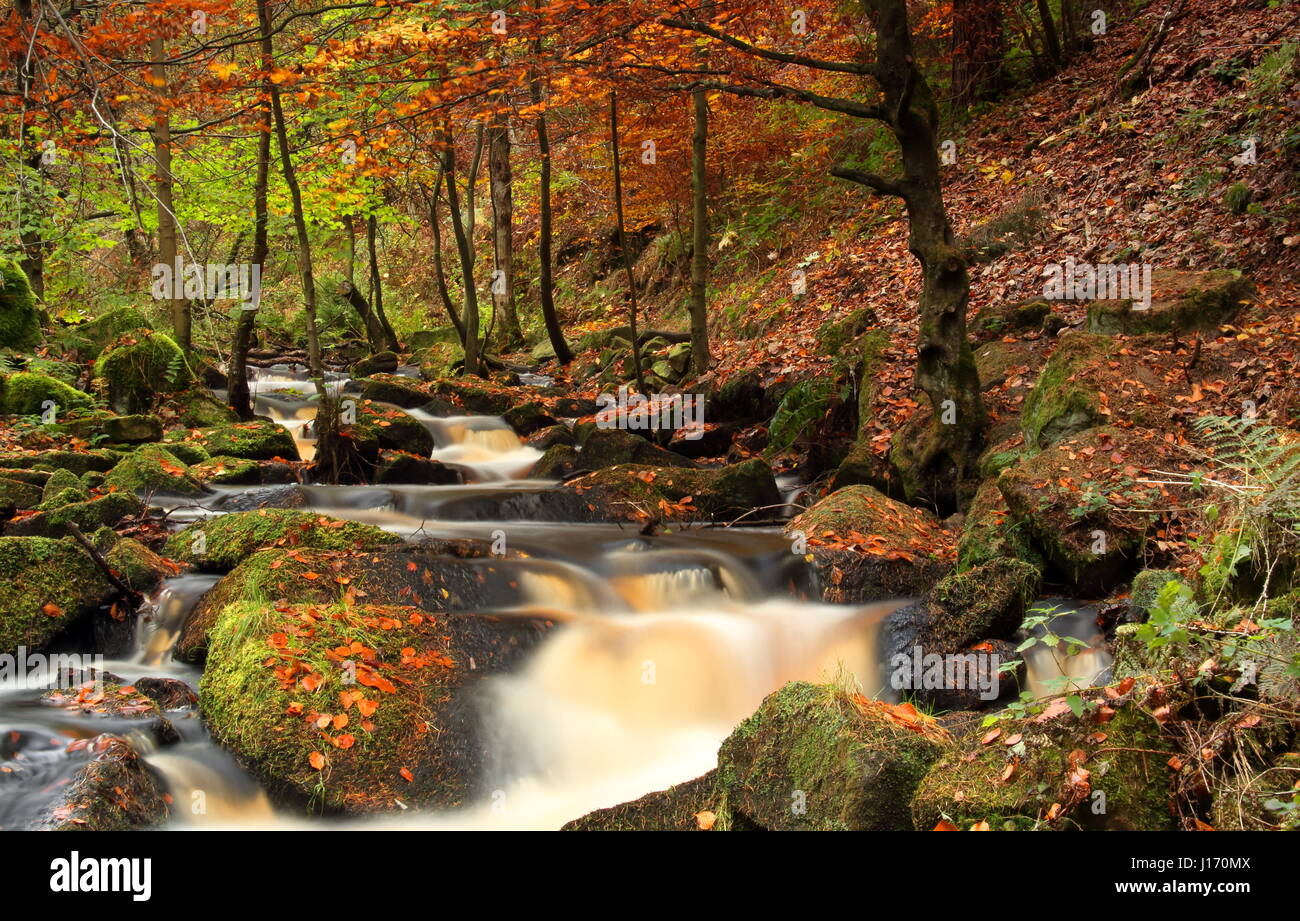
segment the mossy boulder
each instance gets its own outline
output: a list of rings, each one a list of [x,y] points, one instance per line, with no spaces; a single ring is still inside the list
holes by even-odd
[[[300,460],[298,449],[290,432],[280,424],[267,420],[254,420],[192,431],[184,434],[184,439],[202,448],[211,457],[224,456],[254,460],[270,460],[278,458],[290,461]]]
[[[409,606],[269,605],[244,602],[226,607],[211,632],[211,644],[200,687],[202,710],[215,740],[226,746],[276,796],[323,812],[368,813],[414,806],[457,807],[479,795],[491,739],[480,728],[474,693],[483,677],[515,666],[527,646],[518,642],[519,624],[471,615],[438,615]]]
[[[21,415],[40,415],[52,404],[57,419],[61,419],[69,410],[90,408],[94,403],[87,394],[72,387],[60,380],[44,373],[26,371],[13,373],[0,380],[0,412]]]
[[[105,555],[106,560],[113,569],[118,572],[130,588],[143,594],[147,593],[163,579],[175,573],[175,569],[164,558],[133,538],[122,538],[116,542]]]
[[[973,353],[981,388],[984,391],[1031,376],[1030,372],[1042,361],[1035,343],[1020,341],[1008,342],[997,340],[980,345]]]
[[[0,475],[0,516],[7,517],[11,516],[15,510],[22,510],[34,508],[42,501],[42,489],[35,485],[6,477]]]
[[[1026,611],[1041,587],[1041,573],[1033,565],[1014,559],[995,559],[963,572],[953,572],[937,583],[926,596],[926,604],[933,616],[921,636],[927,652],[953,653],[982,639],[1009,637],[1019,628]]]
[[[184,389],[194,378],[183,353],[173,340],[165,334],[142,328],[118,336],[95,361],[95,376],[104,382],[109,405],[120,414],[148,413],[156,405],[159,395]]]
[[[541,457],[534,463],[530,476],[540,480],[562,479],[585,468],[580,453],[576,447],[568,443],[557,443],[546,447]]]
[[[1132,299],[1096,301],[1089,306],[1087,321],[1089,331],[1106,335],[1181,332],[1196,330],[1212,330],[1232,320],[1253,297],[1254,287],[1250,280],[1231,270],[1193,271],[1161,269],[1152,272],[1150,305]]]
[[[42,337],[40,315],[28,278],[17,262],[11,259],[0,258],[0,343],[17,350],[30,350],[40,344]]]
[[[145,445],[132,452],[107,474],[104,485],[111,489],[142,494],[158,493],[192,497],[202,495],[208,492],[203,483],[191,474],[188,466],[169,450],[161,445]]]
[[[463,482],[462,474],[457,469],[426,457],[399,451],[384,450],[380,452],[378,465],[375,471],[374,484],[455,485]]]
[[[970,320],[969,327],[972,334],[981,339],[1001,338],[1009,334],[1038,330],[1052,311],[1051,303],[1041,298],[1007,304],[994,302],[977,310]]]
[[[250,485],[262,483],[261,462],[251,459],[220,455],[206,460],[189,468],[188,474],[201,483],[212,485]]]
[[[36,537],[0,537],[0,653],[14,654],[20,645],[31,651],[43,649],[50,641],[110,599],[115,591],[88,555],[70,541]]]
[[[115,736],[102,735],[92,741],[86,750],[92,758],[74,775],[71,783],[61,791],[56,802],[47,808],[31,825],[32,830],[125,831],[161,827],[169,819],[169,804],[165,786],[128,742]]]
[[[382,351],[366,357],[354,363],[351,368],[351,376],[355,378],[363,378],[378,373],[391,373],[397,370],[400,363],[398,356],[390,351]]]
[[[434,396],[448,399],[468,413],[491,415],[503,415],[517,401],[517,395],[508,390],[469,380],[441,379],[432,383],[430,390]]]
[[[228,572],[254,551],[268,547],[335,549],[373,548],[401,542],[401,538],[373,526],[291,509],[261,509],[256,511],[235,512],[192,524],[168,538],[164,549],[168,557],[197,565],[205,571]]]
[[[453,343],[459,345],[460,341],[459,335],[453,325],[441,328],[425,330],[419,330],[411,333],[405,344],[410,351],[415,352],[442,343]]]
[[[1064,337],[1046,363],[1033,388],[1025,400],[1021,415],[1021,425],[1026,444],[1033,447],[1046,447],[1070,435],[1106,423],[1110,414],[1099,393],[1096,369],[1109,360],[1115,347],[1113,341],[1103,336],[1080,333],[1073,333]]]
[[[109,345],[120,336],[134,330],[152,328],[144,315],[138,308],[128,306],[108,311],[96,319],[71,328],[66,331],[64,338],[87,358],[95,358]]]
[[[413,352],[412,361],[419,367],[422,380],[430,382],[452,377],[464,360],[464,351],[459,341],[446,341],[429,344]]]
[[[112,492],[88,500],[61,504],[32,516],[11,523],[6,526],[6,533],[17,536],[62,537],[67,531],[68,523],[74,524],[84,533],[91,533],[102,527],[115,527],[126,518],[141,515],[144,511],[144,504],[134,494],[125,492]]]
[[[48,450],[29,453],[12,453],[0,454],[0,468],[39,470],[52,470],[65,469],[79,475],[85,474],[89,471],[108,472],[120,459],[120,455],[114,452],[105,450],[81,451]]]
[[[1146,621],[1159,595],[1168,583],[1172,581],[1180,582],[1184,581],[1177,572],[1165,569],[1144,569],[1134,576],[1129,594],[1130,621],[1139,623]]]
[[[239,422],[238,416],[228,405],[217,399],[211,391],[195,382],[183,390],[171,395],[168,400],[168,406],[175,412],[177,421],[186,427],[195,428],[217,427]]]
[[[565,424],[555,424],[535,432],[524,441],[525,445],[535,448],[544,452],[555,445],[560,444],[571,446],[576,446],[576,439],[572,431]]]
[[[1099,427],[1070,438],[1002,472],[996,482],[1011,514],[1023,524],[1031,545],[1043,555],[1053,570],[1084,594],[1105,591],[1132,576],[1147,536],[1157,517],[1152,510],[1168,503],[1158,487],[1142,482],[1160,464],[1165,449],[1159,436],[1144,430]]]
[[[560,831],[690,831],[711,830],[717,817],[711,808],[716,797],[716,771],[710,771],[700,777],[675,785],[665,790],[652,792],[630,802],[597,810],[565,824]]]
[[[435,446],[434,436],[423,423],[398,408],[364,400],[356,408],[356,422],[346,429],[358,443],[363,453],[376,458],[381,450],[395,450],[428,458]]]
[[[400,375],[377,373],[365,379],[361,395],[362,399],[381,403],[390,404],[404,408],[415,408],[427,404],[430,399],[430,392],[420,381]]]
[[[948,736],[934,721],[908,707],[898,708],[829,686],[791,682],[765,699],[757,712],[740,724],[722,744],[718,756],[715,830],[758,828],[770,830],[912,830],[908,805],[915,789],[930,768],[951,746]]]
[[[660,515],[689,519],[728,520],[750,512],[755,508],[779,504],[780,495],[770,468],[764,461],[755,459],[717,469],[694,469],[623,464],[603,469],[566,483],[559,491],[570,492],[594,507],[592,520],[643,520]],[[666,511],[660,502],[681,506]]]
[[[816,567],[822,588],[823,600],[832,603],[856,603],[920,594],[950,569],[955,552],[953,536],[930,514],[889,498],[872,487],[860,484],[838,489],[786,523],[785,535],[793,540],[803,539]]]
[[[995,480],[985,480],[980,486],[964,519],[962,532],[958,542],[958,570],[966,570],[1000,558],[1009,558],[1028,563],[1041,571],[1046,565],[1041,553],[1033,547],[1025,525],[1014,518]]]
[[[47,480],[43,488],[39,509],[45,511],[59,508],[77,502],[84,502],[90,500],[90,494],[80,477],[68,470],[61,468],[53,472]]]
[[[586,469],[597,470],[621,464],[633,464],[663,467],[695,467],[694,462],[659,447],[641,436],[625,430],[599,427],[585,430],[585,438],[580,436],[580,464]]]
[[[1137,684],[1116,698],[1094,691],[1079,717],[1061,699],[1047,703],[1038,715],[998,722],[999,733],[985,744],[986,735],[975,734],[935,763],[918,787],[910,807],[917,830],[933,829],[943,821],[963,830],[985,821],[991,829],[1041,829],[1172,830],[1169,759],[1175,752],[1174,740],[1151,714],[1146,684]]]
[[[529,436],[540,430],[557,425],[557,421],[542,404],[536,401],[529,401],[511,408],[504,415],[504,420],[521,438]]]

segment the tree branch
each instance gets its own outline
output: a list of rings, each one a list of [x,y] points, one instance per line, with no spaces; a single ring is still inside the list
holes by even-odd
[[[660,18],[659,24],[672,28],[700,33],[713,38],[746,54],[777,62],[791,64],[826,71],[863,75],[874,75],[876,71],[874,65],[865,63],[830,61],[761,48],[727,34],[717,29],[702,23],[671,18]]]
[[[893,196],[907,199],[909,190],[906,181],[902,179],[891,179],[876,174],[839,166],[830,168],[830,175],[863,185],[882,195]]]

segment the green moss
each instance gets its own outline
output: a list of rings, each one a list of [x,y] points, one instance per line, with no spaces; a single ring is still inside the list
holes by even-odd
[[[36,507],[41,501],[42,491],[40,487],[11,478],[0,476],[0,509],[28,509]]]
[[[28,279],[15,260],[0,258],[0,344],[19,350],[34,349],[41,341],[40,315]]]
[[[984,745],[978,733],[936,763],[921,782],[910,804],[916,829],[927,830],[946,820],[964,830],[984,820],[994,829],[1096,828],[1114,830],[1172,830],[1173,824],[1169,809],[1170,773],[1166,763],[1175,748],[1172,740],[1164,737],[1159,723],[1140,707],[1134,695],[1124,702],[1111,701],[1114,717],[1100,726],[1087,713],[1080,719],[1068,711],[1042,723],[1033,718],[1000,722],[1001,734],[994,744]],[[1069,752],[1082,751],[1080,766],[1087,771],[1090,791],[1071,797]],[[1047,821],[1053,803],[1067,806],[1055,822]],[[1019,745],[1005,746],[1002,741],[1020,736]],[[1104,812],[1101,799],[1093,793],[1104,793]],[[1008,774],[1008,765],[1014,762],[1016,768]]]
[[[14,654],[20,645],[31,651],[40,650],[80,617],[89,613],[112,594],[112,590],[90,557],[69,541],[35,537],[0,537],[0,653]]]
[[[1000,558],[1014,559],[1030,564],[1041,571],[1045,565],[1042,555],[1033,548],[1024,525],[1014,519],[995,481],[987,480],[981,484],[971,505],[967,512],[958,546],[958,569],[963,571]]]
[[[830,687],[793,681],[765,699],[757,712],[739,725],[721,746],[718,758],[716,809],[718,830],[755,826],[772,830],[911,830],[907,805],[917,784],[948,746],[947,735],[925,719],[909,725],[892,718],[886,705]]]
[[[180,348],[165,334],[142,328],[123,334],[104,350],[95,363],[95,376],[105,382],[109,403],[116,412],[124,414],[147,413],[153,408],[159,395],[182,389],[190,384],[194,376]]]
[[[955,652],[982,639],[1010,636],[1020,625],[1027,609],[1041,588],[1041,573],[1033,565],[1018,560],[998,558],[962,572],[951,573],[934,586],[927,600],[937,615],[930,626],[929,636],[936,648],[932,651]]]
[[[71,328],[65,333],[64,338],[88,358],[96,357],[119,336],[130,331],[140,329],[149,329],[150,325],[142,312],[135,307],[124,307],[109,311],[93,321]]]
[[[90,471],[108,471],[120,460],[119,455],[113,452],[104,450],[90,451],[59,451],[55,450],[21,454],[13,453],[0,455],[0,468],[13,468],[33,470],[52,470],[65,469],[80,475]]]
[[[214,571],[228,571],[254,551],[271,546],[334,549],[372,548],[401,542],[401,538],[370,525],[339,520],[308,512],[285,509],[264,509],[255,511],[233,513],[193,524],[168,538],[165,552],[171,558],[193,563]]]
[[[144,593],[150,590],[173,571],[161,557],[139,542],[131,538],[121,538],[106,552],[106,558],[110,566],[120,573],[129,586],[136,591]]]
[[[178,440],[198,446],[206,452],[205,457],[225,456],[255,460],[269,460],[277,458],[293,461],[301,459],[297,447],[290,432],[278,423],[256,419],[248,422],[231,424],[181,433],[176,436]]]
[[[1088,309],[1088,330],[1095,333],[1135,335],[1145,333],[1165,333],[1173,331],[1211,330],[1231,320],[1254,295],[1254,287],[1250,280],[1231,270],[1221,269],[1210,271],[1157,270],[1153,272],[1151,304],[1145,307],[1130,300],[1107,300],[1094,302]]]
[[[413,352],[412,360],[420,369],[421,377],[426,381],[435,381],[451,377],[455,374],[457,367],[464,361],[464,351],[459,342],[447,342],[431,343]]]
[[[226,485],[241,485],[256,484],[261,482],[260,463],[255,460],[226,456],[215,456],[191,467],[189,472],[191,476],[203,483]]]
[[[105,486],[122,491],[144,494],[161,493],[185,496],[199,496],[207,491],[201,482],[190,473],[187,465],[168,449],[160,445],[144,445],[133,452],[106,475]]]
[[[361,445],[364,451],[375,457],[379,450],[386,449],[404,451],[426,457],[430,455],[434,447],[433,436],[423,423],[401,410],[367,401],[358,405],[355,423],[347,429]]]
[[[66,533],[67,525],[72,523],[85,533],[90,533],[104,526],[113,527],[129,516],[140,515],[145,509],[138,497],[128,493],[116,492],[86,501],[74,502],[48,510],[10,525],[9,532],[24,535],[59,537]]]
[[[94,403],[88,395],[49,375],[37,372],[19,372],[6,376],[0,383],[0,412],[21,415],[36,415],[45,412],[47,402],[53,404],[56,414],[61,417],[70,410],[90,408]]]
[[[178,420],[183,425],[193,428],[202,428],[220,426],[238,422],[238,416],[230,407],[220,401],[206,388],[195,383],[184,390],[171,396],[169,402],[176,411]]]
[[[1047,362],[1033,388],[1025,400],[1020,422],[1027,446],[1046,447],[1074,433],[1105,423],[1107,418],[1100,401],[1095,383],[1086,372],[1090,366],[1107,358],[1115,346],[1107,337],[1078,333],[1065,337]]]

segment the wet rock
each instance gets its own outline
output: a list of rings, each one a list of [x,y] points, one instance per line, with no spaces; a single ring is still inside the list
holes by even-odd
[[[52,405],[59,419],[71,409],[88,408],[93,404],[90,396],[49,375],[38,372],[16,372],[0,378],[0,413],[24,415],[40,415]]]
[[[771,830],[912,830],[908,806],[914,791],[934,762],[951,746],[947,734],[931,719],[907,707],[897,708],[829,686],[792,682],[766,698],[756,713],[740,724],[722,744],[718,756],[715,830],[756,827]]]
[[[116,412],[122,414],[148,413],[155,405],[159,395],[182,390],[193,381],[193,374],[181,350],[172,339],[162,333],[142,328],[119,335],[101,354],[95,364],[95,377],[105,383],[109,405]]]
[[[715,769],[696,779],[672,786],[666,790],[653,792],[627,803],[595,811],[565,824],[561,831],[696,831],[710,829],[716,818],[713,808],[717,773]]]
[[[544,452],[556,445],[576,446],[576,440],[572,431],[566,426],[562,424],[557,424],[537,431],[525,440],[525,445],[535,448]]]
[[[120,459],[119,455],[111,451],[97,450],[83,452],[54,450],[29,453],[10,453],[0,454],[0,468],[66,470],[79,475],[92,471],[105,472],[111,469]]]
[[[144,677],[135,681],[134,686],[138,692],[154,702],[159,709],[166,711],[193,709],[198,706],[199,698],[197,693],[188,685],[181,681],[171,678]]]
[[[407,377],[389,374],[374,374],[365,381],[361,394],[363,399],[375,402],[389,404],[403,408],[414,408],[423,406],[430,401],[430,392],[418,382]]]
[[[930,514],[891,499],[869,486],[856,484],[834,492],[786,524],[785,533],[792,540],[803,538],[819,575],[824,600],[830,603],[855,603],[919,595],[951,569],[954,551],[952,535]]]
[[[1016,696],[1027,686],[1026,679],[1027,669],[1016,650],[1015,644],[1002,639],[988,639],[956,652],[964,661],[956,670],[960,676],[955,682],[944,681],[943,686],[933,688],[919,687],[908,696],[928,712],[968,712],[979,711]],[[1012,673],[1000,672],[1001,665],[1020,662]],[[914,676],[917,669],[912,667],[907,670]]]
[[[709,418],[721,419],[738,424],[745,424],[770,418],[776,407],[769,401],[762,378],[757,372],[747,371],[729,378],[707,399],[706,410]]]
[[[298,484],[276,484],[263,487],[243,490],[217,498],[207,503],[214,511],[231,512],[243,512],[264,509],[293,509],[305,507],[309,504],[307,495]]]
[[[512,669],[543,634],[539,624],[467,614],[441,615],[407,606],[266,606],[246,602],[226,607],[212,630],[207,665],[200,684],[201,706],[215,739],[227,747],[274,794],[317,810],[355,814],[400,809],[400,805],[454,807],[467,803],[481,791],[492,741],[480,726],[475,700],[483,677]]]
[[[42,337],[40,315],[33,292],[25,273],[16,261],[6,258],[0,260],[0,341],[7,347],[17,350],[33,349],[40,344]]]
[[[396,451],[380,451],[379,463],[374,479],[375,484],[453,485],[463,483],[463,478],[458,470],[427,457]]]
[[[102,735],[87,744],[94,757],[81,769],[61,797],[61,802],[43,813],[30,827],[35,830],[125,831],[159,827],[167,821],[169,812],[163,784],[127,742],[114,736]]]
[[[131,538],[122,538],[115,542],[105,555],[107,562],[133,590],[145,595],[163,579],[174,574],[176,569],[160,556],[138,541]]]
[[[251,421],[200,429],[185,433],[184,441],[199,445],[210,457],[225,456],[256,460],[270,460],[278,458],[293,461],[301,459],[292,435],[282,426],[269,420],[255,419]]]
[[[14,654],[20,645],[33,652],[42,649],[57,636],[110,600],[116,592],[88,555],[70,541],[35,537],[0,537],[0,653]]]
[[[1181,332],[1196,330],[1212,330],[1232,320],[1253,297],[1254,287],[1250,280],[1231,270],[1193,271],[1161,269],[1152,272],[1152,291],[1149,307],[1132,299],[1095,301],[1088,308],[1087,324],[1089,331],[1106,335]]]
[[[165,744],[178,741],[179,736],[171,722],[164,716],[156,702],[132,685],[123,685],[105,680],[89,680],[75,688],[50,690],[41,696],[42,703],[57,707],[82,717],[138,723],[148,731],[157,742]]]
[[[209,491],[198,479],[191,474],[188,465],[162,445],[145,445],[135,450],[109,472],[105,480],[105,486],[119,491],[148,495],[156,493],[192,497],[204,495]]]
[[[986,745],[981,735],[966,741],[935,763],[917,789],[911,805],[914,827],[924,831],[945,820],[964,830],[979,822],[987,822],[992,829],[1048,829],[1171,830],[1168,760],[1175,746],[1145,705],[1149,685],[1139,683],[1126,693],[1113,698],[1095,691],[1081,716],[1076,716],[1062,698],[1046,703],[1041,713],[1021,719],[1006,719],[998,722],[999,734]]]
[[[228,572],[252,552],[269,547],[336,549],[368,549],[401,542],[401,538],[373,526],[290,509],[261,509],[257,511],[236,512],[197,522],[169,537],[164,550],[171,559],[195,564],[205,571]]]
[[[560,397],[553,402],[553,413],[560,418],[571,419],[594,415],[601,407],[596,401],[585,398]]]
[[[400,451],[426,457],[433,451],[435,444],[433,436],[423,423],[397,408],[386,404],[364,402],[357,407],[356,423],[344,429],[357,441],[363,454],[376,457],[379,451],[385,449]]]
[[[13,536],[34,536],[57,537],[65,534],[69,523],[75,524],[85,533],[93,532],[101,527],[113,527],[121,523],[126,518],[143,514],[145,508],[139,498],[130,493],[116,492],[86,501],[75,502],[26,518],[8,523],[5,527],[6,534]]]
[[[503,417],[506,423],[511,426],[521,438],[528,436],[542,429],[556,425],[558,421],[550,415],[542,404],[535,401],[531,401],[514,407],[507,411]]]

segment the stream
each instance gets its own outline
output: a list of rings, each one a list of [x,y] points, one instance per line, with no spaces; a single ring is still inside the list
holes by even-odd
[[[885,692],[877,644],[879,626],[899,602],[840,607],[797,600],[792,588],[816,598],[811,570],[776,528],[695,528],[648,537],[629,526],[474,520],[463,512],[474,497],[543,489],[551,482],[527,479],[540,452],[525,446],[501,418],[481,416],[436,417],[405,409],[428,428],[435,440],[433,458],[463,471],[465,485],[223,487],[198,502],[154,496],[154,507],[176,525],[247,506],[268,489],[301,490],[301,509],[378,526],[408,539],[471,537],[491,541],[500,532],[529,558],[500,564],[519,581],[528,604],[565,624],[547,636],[516,673],[488,677],[481,718],[495,744],[484,801],[446,812],[409,811],[364,820],[313,819],[275,809],[263,791],[209,735],[195,711],[168,712],[181,740],[160,747],[136,720],[77,714],[41,701],[42,675],[0,686],[0,828],[19,827],[52,801],[91,755],[85,742],[106,731],[127,738],[164,780],[174,802],[172,827],[288,828],[361,823],[367,827],[553,829],[596,808],[612,806],[696,777],[713,768],[719,744],[771,692],[790,680],[853,681],[868,695]],[[163,582],[140,613],[131,650],[102,664],[126,684],[145,677],[175,678],[197,689],[200,669],[174,660],[170,652],[188,613],[219,577],[187,573]],[[290,428],[305,460],[312,456],[316,392],[301,369],[279,366],[249,371],[257,411]],[[1029,656],[1030,686],[1039,689],[1061,670],[1053,656]],[[1071,677],[1085,683],[1107,664],[1097,648],[1068,665]],[[348,388],[347,378],[331,374],[326,386]],[[197,798],[206,804],[198,815],[183,807]],[[790,497],[798,484],[782,484]]]

